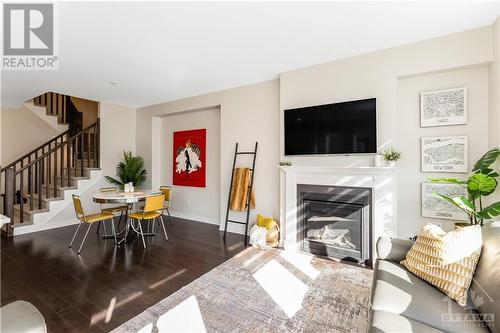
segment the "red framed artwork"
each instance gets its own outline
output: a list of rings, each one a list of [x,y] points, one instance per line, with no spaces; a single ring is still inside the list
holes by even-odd
[[[199,187],[206,187],[206,129],[197,129],[195,130],[179,131],[173,133],[173,185]]]

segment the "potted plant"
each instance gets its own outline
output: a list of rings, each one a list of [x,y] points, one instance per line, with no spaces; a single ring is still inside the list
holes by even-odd
[[[392,147],[388,149],[386,149],[383,153],[383,157],[389,167],[393,167],[396,165],[396,161],[400,159],[401,157],[401,152],[397,150],[393,147]]]
[[[118,164],[116,168],[116,175],[119,179],[119,180],[109,176],[105,176],[105,179],[110,183],[119,186],[122,190],[125,184],[132,182],[134,187],[141,185],[146,179],[147,172],[144,168],[144,162],[142,158],[137,156],[133,156],[131,152],[127,152],[123,151],[123,161]]]
[[[438,182],[454,183],[467,187],[468,196],[449,197],[438,193],[433,193],[438,197],[454,205],[465,212],[468,216],[471,225],[478,224],[482,226],[485,219],[490,219],[496,216],[500,215],[500,202],[496,202],[484,207],[484,198],[494,192],[498,184],[497,179],[500,175],[493,169],[493,165],[500,155],[500,150],[497,147],[484,154],[474,165],[472,171],[472,175],[465,180],[461,180],[453,178],[437,178],[431,179],[431,181]],[[463,224],[457,223],[455,225],[459,227]]]

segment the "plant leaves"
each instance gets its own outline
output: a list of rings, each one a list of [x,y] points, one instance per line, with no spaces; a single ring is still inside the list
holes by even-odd
[[[464,211],[467,215],[471,216],[472,215],[476,215],[476,208],[474,204],[467,198],[463,196],[455,197],[452,198],[438,193],[433,193],[433,195],[442,199],[459,208]]]
[[[485,174],[481,173],[476,173],[469,177],[467,187],[469,191],[473,198],[477,198],[479,195],[486,196],[494,192],[497,186],[497,182],[496,179]]]
[[[464,185],[467,184],[467,181],[463,180],[461,180],[453,178],[430,178],[432,179],[428,179],[432,182],[439,182],[452,183]]]
[[[133,156],[131,152],[127,152],[123,151],[123,161],[118,164],[116,168],[116,174],[120,181],[106,175],[106,180],[111,183],[117,185],[121,187],[127,183],[132,182],[134,186],[138,186],[142,184],[146,179],[147,173],[144,167],[144,161],[141,157]]]
[[[488,168],[493,164],[494,164],[497,159],[500,155],[500,151],[498,148],[494,148],[485,153],[474,165],[472,171],[472,172],[476,172],[480,171],[486,174],[490,173],[483,170],[492,169]]]
[[[121,188],[122,188],[124,184],[118,180],[115,179],[109,176],[105,176],[105,179],[110,183],[114,185],[116,185],[120,187]]]
[[[478,216],[482,219],[490,219],[499,215],[500,215],[500,202],[496,202],[492,204],[483,209],[482,211],[478,212]]]

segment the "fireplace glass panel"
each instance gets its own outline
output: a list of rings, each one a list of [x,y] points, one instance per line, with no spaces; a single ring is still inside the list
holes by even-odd
[[[361,235],[362,211],[363,205],[358,204],[342,203],[327,201],[304,200],[305,224],[306,237],[308,241],[333,247],[356,251],[361,251]]]

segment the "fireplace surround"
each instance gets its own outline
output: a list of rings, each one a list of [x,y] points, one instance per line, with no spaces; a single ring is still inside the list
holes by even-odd
[[[297,191],[297,238],[300,243],[300,250],[316,254],[335,258],[351,260],[362,263],[371,259],[371,222],[372,214],[371,210],[372,192],[370,188],[344,186],[333,186],[302,184],[297,184]]]
[[[371,198],[370,207],[371,215],[369,249],[368,253],[372,255],[372,260],[376,259],[375,243],[380,236],[397,237],[397,185],[396,168],[386,167],[353,166],[349,167],[323,166],[310,166],[294,165],[292,166],[280,166],[280,244],[288,251],[302,251],[302,240],[298,220],[299,214],[298,185],[317,185],[335,187],[350,187],[371,189]]]

